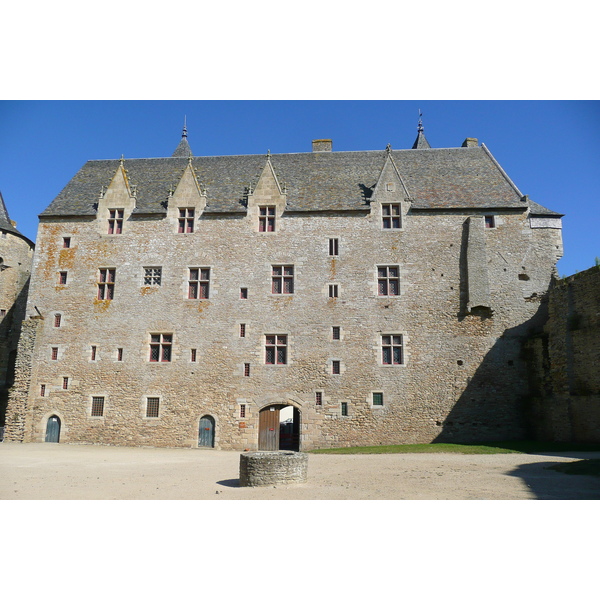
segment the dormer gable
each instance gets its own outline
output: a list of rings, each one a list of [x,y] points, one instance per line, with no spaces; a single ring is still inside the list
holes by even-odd
[[[122,158],[112,179],[107,188],[101,190],[97,208],[97,217],[99,229],[101,234],[109,234],[122,233],[125,229],[125,224],[131,215],[136,205],[136,187],[130,183],[124,163],[124,159]]]
[[[268,233],[274,233],[279,229],[276,224],[286,208],[287,196],[285,189],[280,184],[272,164],[270,154],[269,153],[264,167],[254,189],[251,188],[248,193],[248,217],[256,231]]]
[[[391,153],[391,147],[388,145],[384,164],[381,171],[371,199],[371,215],[382,229],[402,229],[406,215],[409,209],[411,199],[406,186],[398,170]]]
[[[167,218],[177,232],[182,233],[193,233],[197,229],[195,225],[198,219],[206,207],[206,194],[197,178],[191,159],[190,159],[175,189],[169,191],[167,214]]]

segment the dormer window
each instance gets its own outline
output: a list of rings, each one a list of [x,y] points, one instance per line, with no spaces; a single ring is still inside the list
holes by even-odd
[[[259,209],[259,232],[275,232],[275,218],[276,220],[275,206],[260,206]]]
[[[109,209],[108,228],[108,234],[121,234],[123,230],[124,209]]]
[[[179,210],[178,233],[193,233],[194,229],[194,225],[195,211],[193,208],[183,208]]]

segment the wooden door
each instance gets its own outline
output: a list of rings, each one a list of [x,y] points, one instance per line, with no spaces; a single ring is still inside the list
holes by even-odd
[[[214,447],[215,422],[213,418],[208,415],[204,415],[200,420],[199,425],[198,446],[203,447]]]
[[[258,449],[261,450],[275,451],[279,450],[280,406],[270,406],[260,411],[259,422],[259,440]]]
[[[60,420],[57,416],[53,415],[48,420],[47,424],[45,442],[58,443],[60,436]]]

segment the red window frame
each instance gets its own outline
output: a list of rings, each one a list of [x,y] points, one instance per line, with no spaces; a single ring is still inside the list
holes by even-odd
[[[189,268],[188,279],[188,299],[208,299],[210,291],[210,268],[203,268],[198,267],[194,268]]]
[[[112,300],[114,297],[114,286],[116,279],[116,269],[112,268],[101,268],[98,272],[98,293],[97,298],[100,300]]]
[[[265,364],[287,364],[287,335],[271,334],[265,335]]]
[[[150,336],[150,349],[149,362],[171,362],[172,356],[172,352],[173,334],[153,333]]]
[[[55,328],[59,328],[61,325],[61,320],[62,318],[60,314],[55,314],[54,319],[54,326]]]
[[[276,215],[276,206],[259,206],[259,232],[275,232]]]
[[[63,380],[62,389],[67,390],[69,386],[69,377],[63,377]]]
[[[58,358],[58,354],[59,350],[58,347],[52,347],[51,352],[51,360],[57,360]]]
[[[195,209],[191,208],[179,208],[178,233],[194,233]]]
[[[104,409],[105,397],[92,397],[91,416],[94,417],[100,417],[104,416]]]
[[[244,363],[244,375],[245,377],[249,377],[250,375],[250,363]]]
[[[317,391],[316,393],[315,391],[315,405],[320,406],[322,406],[323,394],[321,391]]]
[[[123,230],[124,209],[109,209],[108,228],[108,234],[112,235],[115,234],[121,234]]]
[[[272,265],[272,294],[294,294],[294,265]]]

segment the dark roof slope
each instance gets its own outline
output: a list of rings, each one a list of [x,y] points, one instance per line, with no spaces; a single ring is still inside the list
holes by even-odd
[[[484,146],[442,149],[391,150],[390,154],[407,187],[414,209],[528,208],[526,200]],[[271,155],[270,160],[279,182],[287,193],[287,211],[363,210],[368,208],[368,203],[387,157],[387,150],[377,151],[296,153]],[[194,157],[176,156],[167,158],[133,159],[123,161],[129,183],[136,188],[136,213],[164,213],[169,190],[175,188],[190,160],[200,183],[207,193],[207,212],[244,212],[248,189],[255,186],[267,160],[265,155]],[[87,162],[40,216],[94,215],[101,189],[107,187],[119,166],[119,160],[98,160]]]

